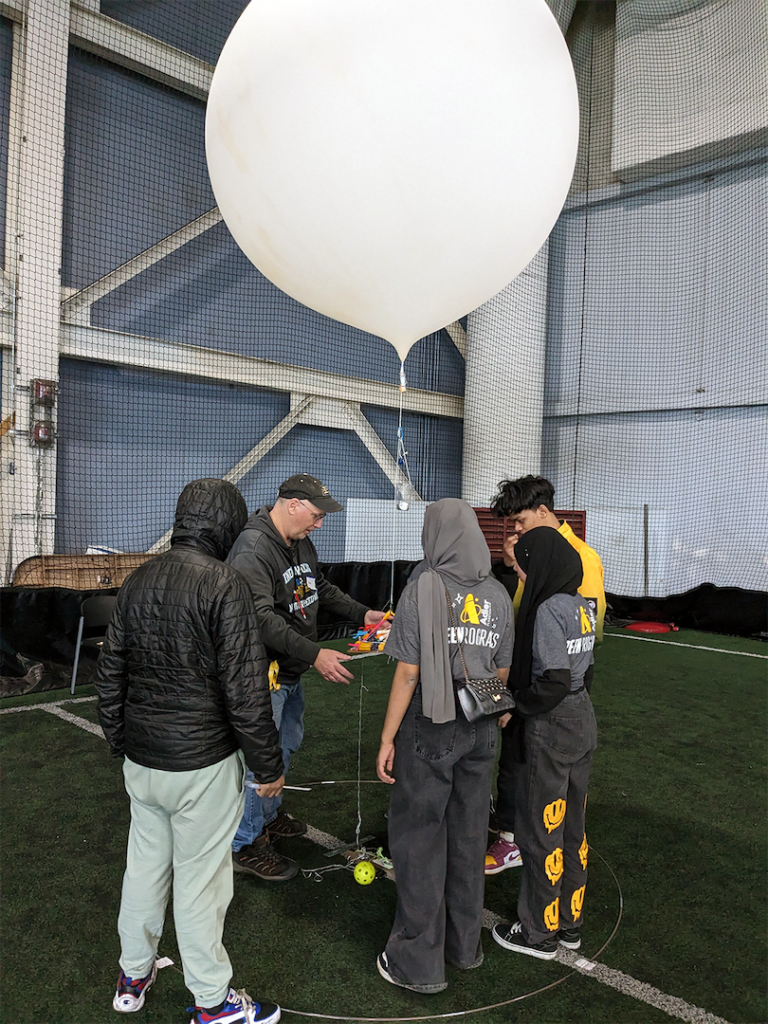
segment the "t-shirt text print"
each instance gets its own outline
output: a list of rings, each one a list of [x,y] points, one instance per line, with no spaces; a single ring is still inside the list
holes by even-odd
[[[586,607],[582,603],[578,609],[580,616],[579,623],[582,635],[578,637],[567,640],[567,650],[569,655],[592,651],[595,645],[596,615],[591,601],[587,600]]]
[[[498,628],[498,615],[494,616],[492,602],[486,597],[480,602],[472,592],[464,594],[457,592],[452,598],[451,604],[455,625],[448,625],[448,642],[452,645],[460,644],[464,646],[484,646],[495,650],[499,646],[500,634]]]
[[[289,605],[289,612],[298,611],[304,615],[304,609],[317,601],[318,597],[316,579],[313,575],[308,575],[313,571],[308,563],[304,562],[288,567],[283,574],[284,583],[292,590],[293,601]]]

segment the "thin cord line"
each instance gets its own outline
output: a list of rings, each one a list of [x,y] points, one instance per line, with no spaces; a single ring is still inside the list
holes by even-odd
[[[397,513],[398,495],[398,487],[403,476],[403,472],[400,459],[403,442],[402,428],[405,382],[404,362],[401,360],[400,375],[401,386],[399,396],[399,406],[397,438],[396,473],[395,477],[392,510],[391,555],[390,592],[388,611],[394,610],[394,593]]]
[[[403,1024],[403,1022],[413,1022],[456,1018],[504,1007],[553,989],[581,972],[575,966],[566,975],[547,985],[527,993],[499,1002],[480,1007],[446,1013],[407,1017],[367,1017],[344,1015],[334,1015],[294,1010],[283,1007],[281,1012],[315,1019],[341,1021],[363,1022],[361,1024]],[[619,908],[617,918],[612,930],[607,939],[593,956],[585,959],[594,962],[608,946],[617,933],[623,914],[623,894],[616,874],[597,850],[590,846],[590,852],[599,858],[609,872],[616,886],[619,902]]]
[[[361,803],[361,759],[362,737],[362,719],[364,680],[364,665],[361,669],[358,724],[358,741],[357,764],[357,821],[355,835],[355,844],[356,848],[360,848],[360,838],[362,818]]]

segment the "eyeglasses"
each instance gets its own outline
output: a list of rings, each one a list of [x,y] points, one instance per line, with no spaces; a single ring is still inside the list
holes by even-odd
[[[325,517],[326,513],[318,513],[307,507],[302,499],[299,499],[299,502],[303,505],[313,518],[313,523],[317,523],[322,521]]]

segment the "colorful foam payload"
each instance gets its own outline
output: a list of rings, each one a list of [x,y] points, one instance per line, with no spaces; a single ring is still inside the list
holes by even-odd
[[[383,651],[391,625],[391,621],[394,617],[394,612],[388,611],[380,621],[372,626],[359,629],[349,644],[350,651],[357,653],[377,653]]]

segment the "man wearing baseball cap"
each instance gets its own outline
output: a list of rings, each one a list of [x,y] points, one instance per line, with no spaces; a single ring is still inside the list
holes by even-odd
[[[270,685],[273,715],[278,730],[286,775],[292,754],[299,748],[303,737],[304,700],[300,676],[313,665],[325,680],[348,684],[354,676],[342,665],[350,656],[317,644],[317,617],[320,604],[341,618],[359,624],[374,625],[385,613],[368,609],[328,582],[318,570],[318,556],[309,534],[321,528],[325,515],[343,510],[329,492],[317,478],[304,473],[292,476],[280,485],[276,502],[251,515],[226,560],[246,577],[251,587],[259,629],[270,661]],[[234,870],[270,881],[286,881],[298,874],[298,864],[275,851],[274,839],[305,834],[307,826],[281,810],[281,797],[264,799],[248,787],[245,811],[232,845]]]

